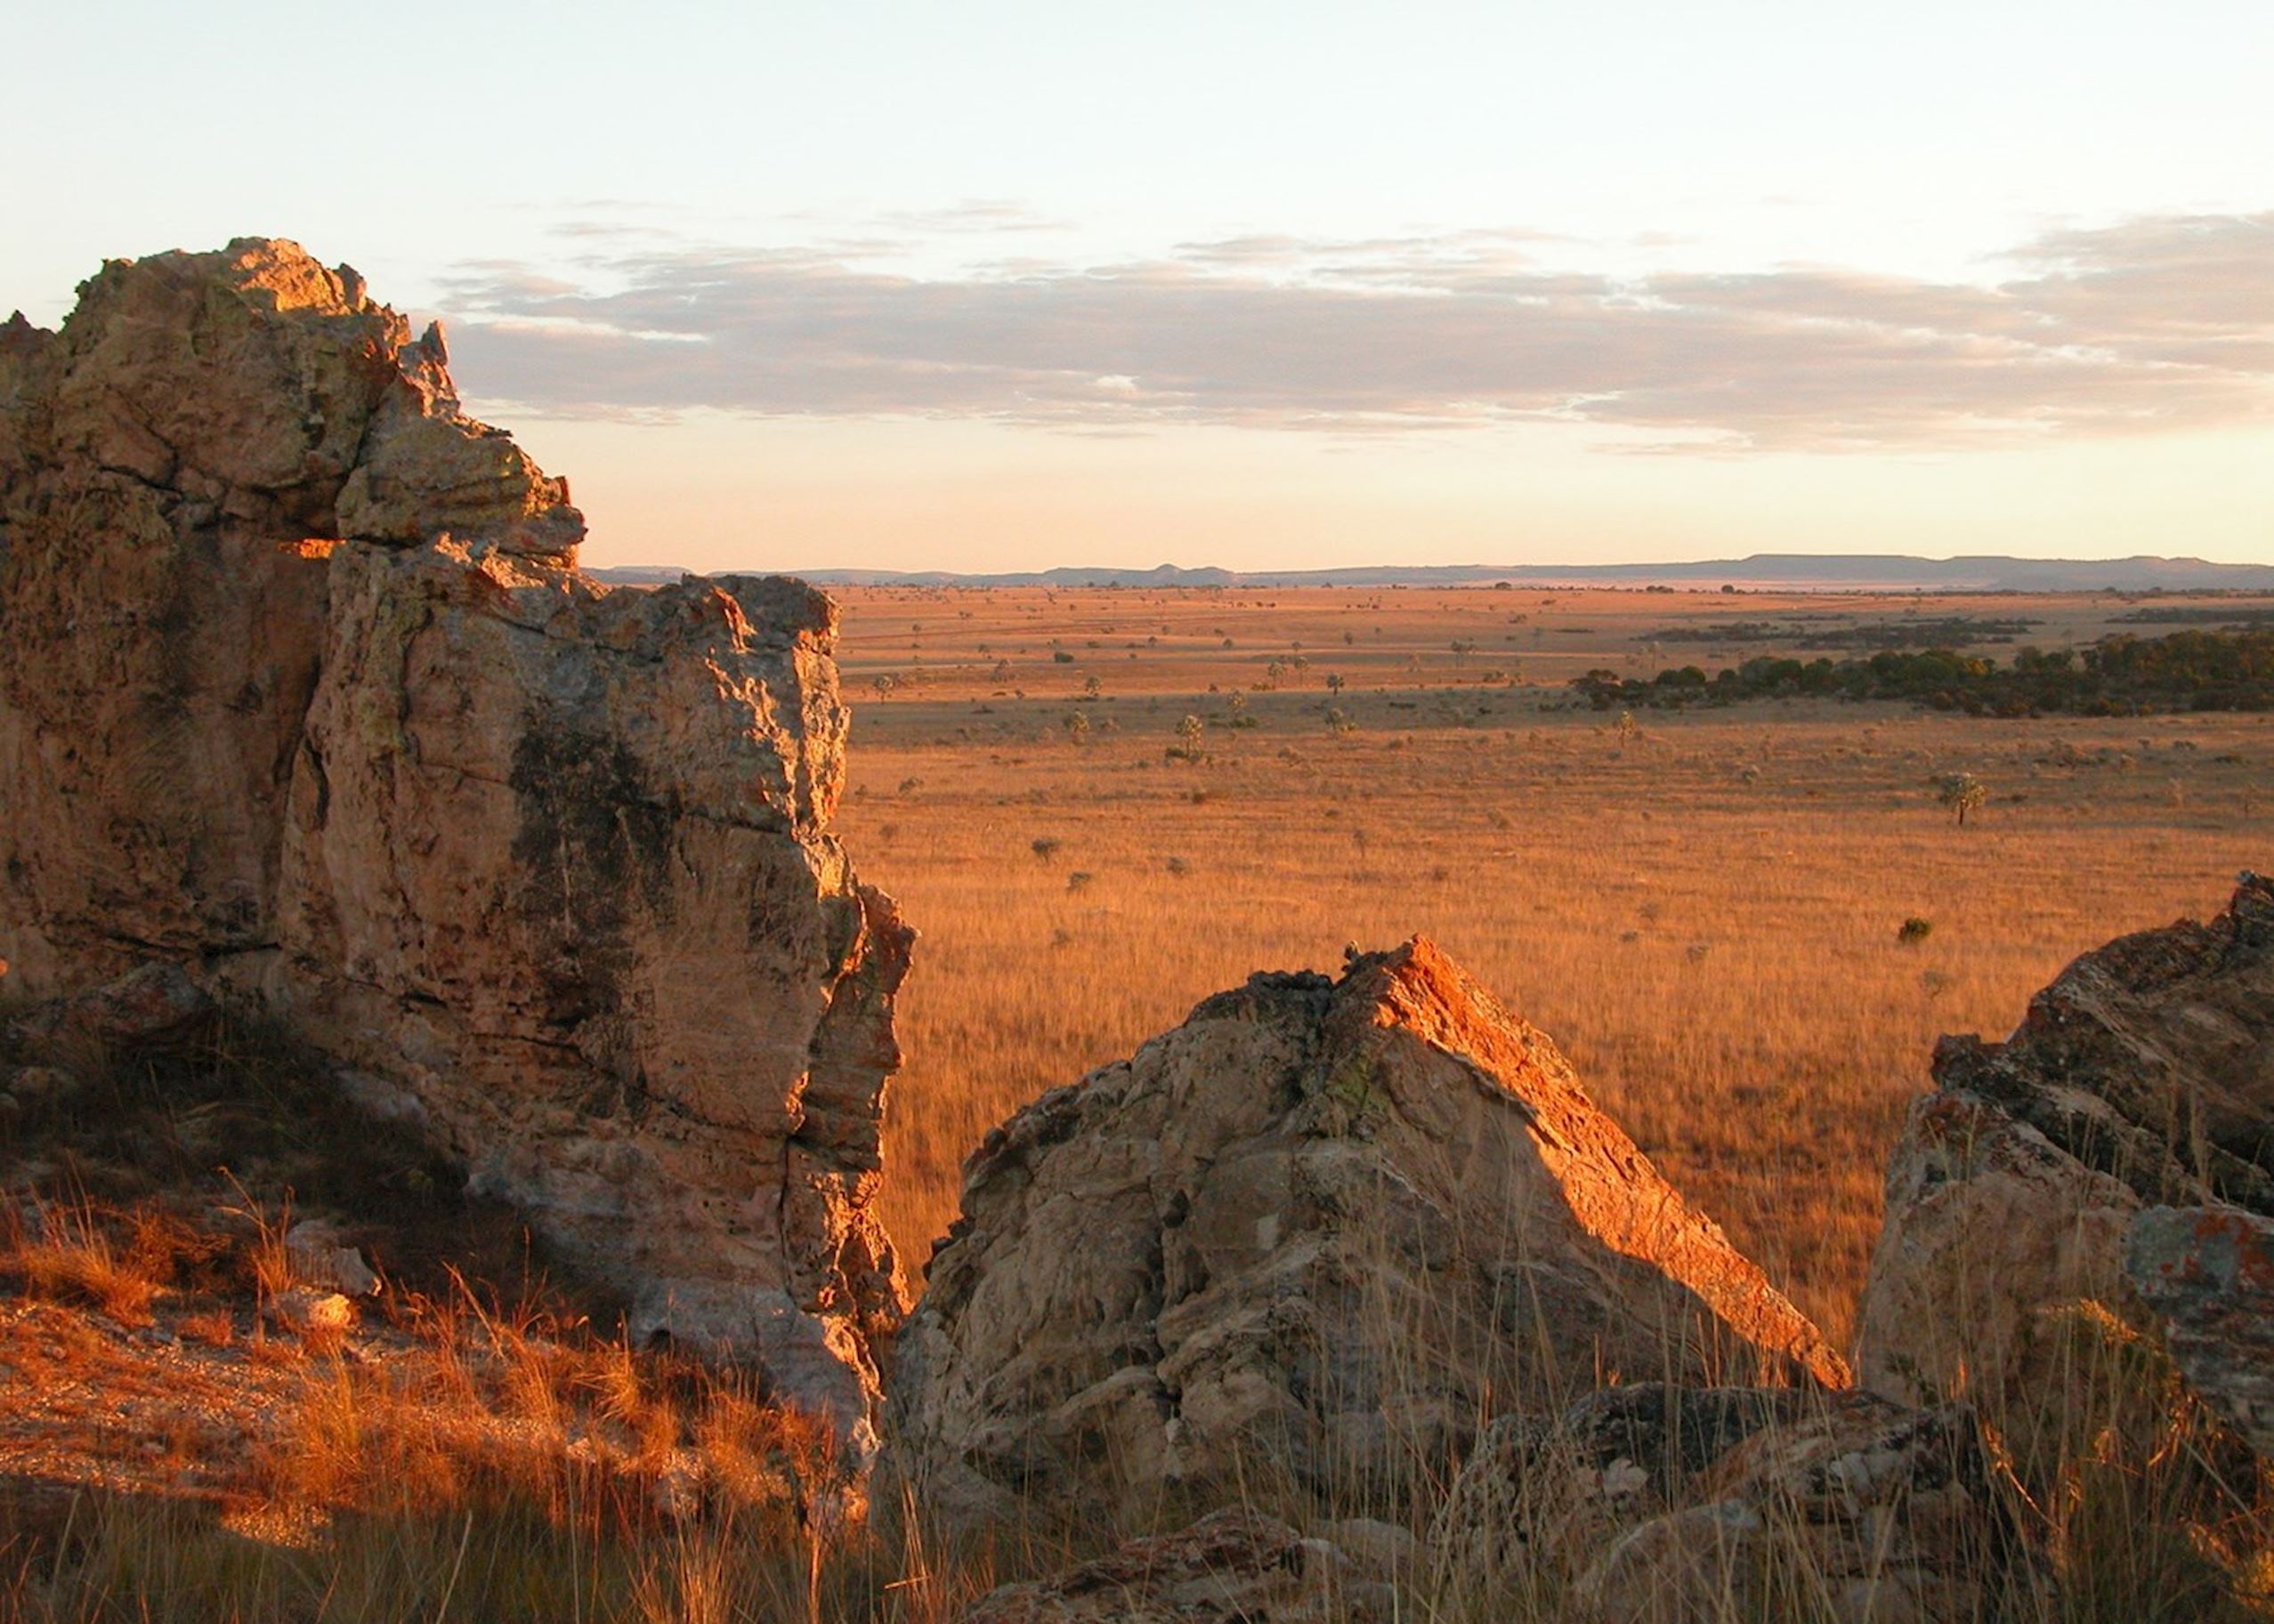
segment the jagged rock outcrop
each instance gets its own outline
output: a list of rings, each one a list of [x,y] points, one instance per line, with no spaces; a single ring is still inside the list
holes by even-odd
[[[2145,1206],[2218,1204],[2274,1216],[2274,883],[2246,874],[2220,917],[2123,937],[2077,959],[2033,1000],[2022,1023],[2004,1044],[1946,1038],[1934,1055],[1936,1090],[1914,1104],[1888,1170],[1885,1227],[1866,1281],[1858,1333],[1859,1378],[1872,1389],[1913,1402],[1963,1394],[2006,1425],[2060,1397],[2071,1381],[2067,1309],[2089,1301],[2135,1325],[2145,1320],[2124,1271],[2124,1232]]]
[[[1217,1512],[1177,1532],[1128,1541],[1112,1554],[1048,1580],[1008,1584],[991,1593],[962,1615],[961,1624],[1388,1624],[1399,1614],[1395,1596],[1380,1577],[1327,1539],[1304,1538],[1286,1523],[1242,1507]]]
[[[1560,1418],[1507,1417],[1493,1424],[1462,1469],[1431,1532],[1432,1590],[1438,1604],[1462,1617],[1568,1615],[1614,1624],[1727,1617],[1822,1617],[1889,1624],[1973,1624],[2034,1578],[1991,1481],[1974,1418],[1961,1407],[1914,1411],[1868,1394],[1676,1387],[1650,1382],[1590,1394]]]
[[[124,970],[144,958],[252,949],[272,942],[284,798],[325,635],[325,549],[293,545],[312,537],[422,544],[443,537],[548,558],[568,558],[584,528],[561,481],[546,480],[506,435],[460,416],[436,336],[415,341],[404,318],[368,300],[353,272],[328,271],[292,245],[246,238],[218,253],[112,262],[82,287],[79,305],[57,335],[20,331],[1,348],[0,510],[6,586],[0,605],[0,776],[9,784],[11,816],[0,835],[13,971],[34,990]]]
[[[962,1216],[933,1258],[927,1293],[902,1342],[895,1403],[901,1460],[947,1513],[983,1518],[1017,1505],[1067,1511],[1168,1485],[1227,1484],[1262,1460],[1312,1486],[1377,1484],[1461,1444],[1489,1405],[1552,1410],[1598,1383],[1646,1378],[1842,1386],[1847,1371],[1817,1332],[1591,1103],[1547,1037],[1506,1011],[1425,940],[1354,958],[1344,977],[1270,974],[1201,1004],[1181,1028],[1028,1107],[989,1136],[967,1166]]]
[[[2126,1234],[2124,1261],[2127,1279],[2159,1326],[2172,1359],[2189,1383],[2263,1462],[2274,1463],[2274,1222],[2233,1208],[2154,1208],[2137,1216]]]
[[[223,997],[258,1000],[335,1059],[364,1103],[421,1119],[486,1190],[518,1200],[558,1250],[626,1291],[636,1327],[757,1354],[781,1392],[870,1436],[878,1351],[903,1311],[894,1257],[872,1215],[882,1089],[897,1060],[891,1007],[911,941],[887,899],[859,883],[828,828],[841,786],[847,716],[836,688],[833,606],[801,583],[738,577],[616,593],[574,568],[582,517],[508,436],[461,413],[439,328],[425,333],[287,242],[244,238],[223,251],[106,264],[60,334],[0,327],[0,952],[26,991],[68,994],[150,963],[176,967]]]

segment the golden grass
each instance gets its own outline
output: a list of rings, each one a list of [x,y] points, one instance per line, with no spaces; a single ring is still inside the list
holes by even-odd
[[[1644,634],[1683,615],[1757,614],[1768,603],[1605,594],[848,594],[847,687],[861,707],[842,830],[867,876],[891,889],[924,935],[901,1011],[908,1066],[891,1095],[886,1218],[917,1260],[952,1214],[961,1157],[1010,1110],[1177,1022],[1194,1001],[1261,968],[1339,967],[1342,950],[1426,933],[1567,1048],[1598,1099],[1837,1338],[1844,1338],[1878,1219],[1881,1168],[1937,1032],[2005,1030],[2060,964],[2114,933],[2215,909],[2237,868],[2266,861],[2274,729],[2255,716],[1985,723],[1891,709],[1783,707],[1641,718],[1633,736],[1542,683],[1597,664],[1655,668]],[[339,1190],[343,1208],[472,1233],[482,1214],[438,1213],[427,1163],[327,1119],[290,1055],[252,1049],[225,1088],[147,1100],[181,1168],[211,1168],[213,1143],[260,1142],[269,1168],[219,1259],[125,1198],[146,1164],[117,1108],[74,1127],[71,1144],[115,1192],[11,1232],[0,1270],[53,1304],[10,1380],[153,1382],[128,1359],[129,1335],[55,1320],[93,1306],[123,1325],[156,1320],[203,1357],[242,1360],[270,1405],[227,1520],[165,1499],[86,1502],[28,1543],[0,1539],[0,1617],[238,1624],[301,1620],[947,1620],[994,1583],[1083,1559],[1118,1530],[1008,1529],[949,1542],[896,1491],[858,1528],[842,1516],[846,1475],[817,1434],[734,1376],[597,1336],[565,1310],[499,1306],[480,1288],[392,1289],[336,1346],[271,1334],[228,1298],[280,1291],[282,1189]],[[2134,1343],[2100,1335],[2060,1431],[2011,1477],[2017,1511],[2065,1588],[2016,1612],[2026,1623],[2249,1618],[2251,1587],[2274,1592],[2266,1512],[2200,1410]],[[1258,1461],[1258,1503],[1300,1521],[1365,1515],[1423,1534],[1453,1462],[1308,1507]],[[1547,1573],[1520,1614],[1465,1612],[1413,1576],[1401,1617],[1559,1619],[1566,1576]],[[1993,798],[1962,831],[1934,801],[1933,774],[1972,771]],[[2050,622],[2088,632],[2124,605],[2100,600],[2043,605]],[[154,1445],[167,1464],[213,1440],[177,1426]],[[1168,761],[1186,715],[1203,719],[1194,761]],[[1526,682],[1478,681],[1520,657]]]
[[[178,1267],[190,1256],[209,1251],[179,1220],[151,1208],[117,1212],[84,1200],[0,1208],[0,1275],[13,1275],[28,1297],[93,1307],[125,1327],[143,1327],[152,1322],[151,1306],[174,1282]]]
[[[1264,968],[1338,968],[1346,942],[1373,949],[1425,933],[1565,1047],[1598,1101],[1834,1337],[1844,1341],[1878,1223],[1883,1163],[1939,1032],[2003,1033],[2066,961],[2116,934],[2217,909],[2238,869],[2274,857],[2274,727],[2259,715],[1979,721],[1886,706],[1772,705],[1641,716],[1635,739],[1552,687],[1477,686],[1483,653],[1455,667],[1441,599],[1493,612],[1509,594],[1311,594],[1275,611],[1205,594],[853,594],[846,620],[847,683],[859,705],[843,834],[923,934],[901,1007],[907,1065],[889,1100],[886,1216],[917,1261],[953,1215],[961,1157],[1010,1110],[1177,1023],[1196,1000]],[[1576,593],[1548,610],[1525,593],[1520,612],[1588,622],[1590,659],[1635,658],[1638,629],[1731,610],[1727,600]],[[1934,776],[1962,769],[1989,785],[1991,804],[1962,830],[1935,799]],[[919,625],[926,677],[879,700],[857,675],[908,657],[906,624]],[[1316,658],[1262,689],[1257,657],[1301,642]],[[1184,715],[1203,717],[1201,764],[1169,761]],[[1094,718],[1085,743],[1069,743],[1060,718],[1077,707]],[[1338,619],[1355,627],[1365,665],[1341,658]],[[2066,601],[2033,606],[2059,626],[2084,612]],[[1168,652],[1122,634],[1177,627]],[[1023,660],[1008,683],[990,680],[998,653]],[[1341,735],[1323,720],[1330,704],[1359,723]],[[1107,677],[1104,698],[1079,698],[1089,672]],[[1065,667],[1049,658],[1052,636],[1082,658]],[[1924,941],[1898,940],[1912,917],[1931,923]],[[1331,696],[1323,677],[1347,664],[1354,676]]]

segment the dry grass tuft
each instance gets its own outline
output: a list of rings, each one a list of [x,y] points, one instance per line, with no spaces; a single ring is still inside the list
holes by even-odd
[[[34,1203],[28,1208],[0,1210],[0,1273],[16,1277],[26,1294],[51,1301],[93,1307],[124,1326],[141,1328],[152,1323],[151,1305],[174,1284],[181,1261],[199,1248],[190,1231],[171,1216],[146,1208],[119,1213],[84,1200],[64,1204]]]

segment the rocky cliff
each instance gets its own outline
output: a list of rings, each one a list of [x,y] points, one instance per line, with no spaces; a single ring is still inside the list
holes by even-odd
[[[328,1054],[368,1105],[422,1119],[484,1188],[514,1198],[559,1250],[626,1291],[635,1327],[757,1356],[781,1393],[870,1437],[878,1349],[902,1313],[896,1262],[871,1209],[884,1084],[897,1062],[891,1010],[911,941],[887,899],[859,883],[830,830],[848,723],[833,669],[834,607],[798,582],[740,578],[614,592],[576,570],[581,516],[508,436],[461,413],[439,329],[425,333],[288,242],[244,238],[219,252],[113,262],[89,281],[61,333],[0,327],[0,948],[18,991],[63,994],[158,961],[282,1017]]]

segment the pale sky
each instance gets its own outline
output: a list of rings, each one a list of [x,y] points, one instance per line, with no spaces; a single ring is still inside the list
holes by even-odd
[[[571,479],[594,527],[587,561],[767,569],[1207,563],[1259,569],[1381,562],[1608,562],[1784,550],[2274,558],[2274,6],[2237,4],[427,4],[363,9],[93,2],[11,14],[0,303],[52,325],[101,259],[275,233],[364,271],[378,297],[446,320],[468,403]]]

